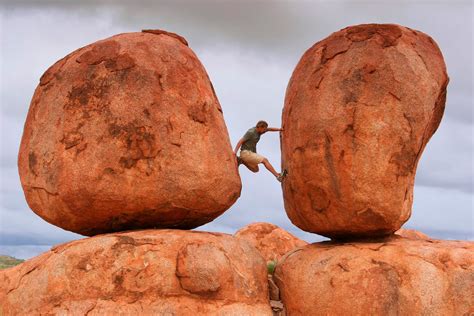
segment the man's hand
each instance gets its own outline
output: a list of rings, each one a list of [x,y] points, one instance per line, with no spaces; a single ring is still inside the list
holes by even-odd
[[[239,159],[240,159],[237,155],[236,153],[235,157],[236,165],[237,169],[239,166]]]

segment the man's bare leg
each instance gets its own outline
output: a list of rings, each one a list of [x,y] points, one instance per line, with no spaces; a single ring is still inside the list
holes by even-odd
[[[281,175],[277,172],[276,171],[268,160],[268,159],[265,158],[262,162],[266,168],[268,170],[276,177],[280,176]]]
[[[260,170],[259,169],[258,165],[251,165],[247,164],[244,162],[242,163],[251,171],[255,173],[256,173]]]

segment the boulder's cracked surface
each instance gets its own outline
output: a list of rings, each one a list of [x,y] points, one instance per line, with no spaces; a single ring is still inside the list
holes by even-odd
[[[60,245],[45,253],[13,268],[0,271],[0,315],[56,314],[93,315],[272,315],[268,297],[267,272],[265,261],[254,247],[227,234],[174,230],[149,230],[101,235]]]
[[[289,315],[471,315],[474,311],[474,243],[458,241],[418,240],[393,237],[387,240],[344,243],[325,242],[308,245],[285,255],[276,267],[274,278],[279,287],[283,302]]]
[[[178,35],[159,30],[146,30],[138,33],[122,33],[80,48],[58,61],[44,73],[32,99],[22,138],[18,162],[21,181],[28,204],[35,213],[56,226],[85,235],[142,228],[193,228],[213,220],[231,206],[240,195],[241,185],[221,107],[204,68],[185,40]]]
[[[303,230],[334,238],[362,237],[388,235],[396,231],[410,217],[413,198],[413,187],[417,163],[428,141],[439,125],[444,110],[448,78],[442,54],[432,38],[421,32],[397,25],[381,24],[369,24],[349,27],[334,33],[327,38],[317,43],[305,52],[293,73],[287,89],[282,119],[284,131],[281,138],[282,154],[282,168],[289,172],[283,184],[285,209],[292,222]]]

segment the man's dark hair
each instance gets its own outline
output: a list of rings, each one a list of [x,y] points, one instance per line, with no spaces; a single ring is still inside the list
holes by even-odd
[[[268,123],[265,121],[261,120],[257,122],[256,127],[268,127]]]

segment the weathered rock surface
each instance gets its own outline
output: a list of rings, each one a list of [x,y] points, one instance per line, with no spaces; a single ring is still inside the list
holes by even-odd
[[[280,289],[283,302],[289,315],[471,315],[474,311],[474,243],[457,241],[433,241],[406,239],[399,236],[383,241],[363,242],[341,244],[330,242],[317,243],[309,245],[287,254],[277,266],[274,277]]]
[[[57,246],[50,251],[13,268],[0,271],[0,315],[56,314],[91,315],[272,315],[268,294],[266,264],[256,249],[248,244],[226,234],[173,230],[145,230],[135,232],[101,235]]]
[[[303,230],[334,238],[381,236],[393,233],[410,218],[413,196],[413,186],[417,163],[428,141],[439,125],[444,110],[448,78],[444,61],[440,50],[432,38],[421,32],[397,25],[381,24],[369,24],[349,27],[335,33],[311,47],[302,57],[293,73],[287,89],[282,119],[284,131],[281,138],[282,154],[282,169],[288,170],[288,176],[282,184],[286,211],[292,222]]]
[[[27,201],[32,210],[47,221],[62,228],[85,235],[142,228],[193,228],[211,221],[230,207],[240,195],[241,185],[221,108],[205,69],[184,39],[175,34],[157,30],[151,30],[146,32],[122,33],[80,48],[58,61],[44,73],[32,99],[23,134],[18,160],[20,177]]]
[[[418,239],[427,240],[431,239],[429,236],[419,231],[411,229],[406,229],[402,228],[395,232],[395,234],[406,238],[414,239]]]
[[[262,222],[257,222],[245,226],[235,233],[235,237],[246,240],[259,250],[266,261],[277,261],[285,254],[293,249],[307,245],[308,243],[300,239],[281,228],[273,224]]]

